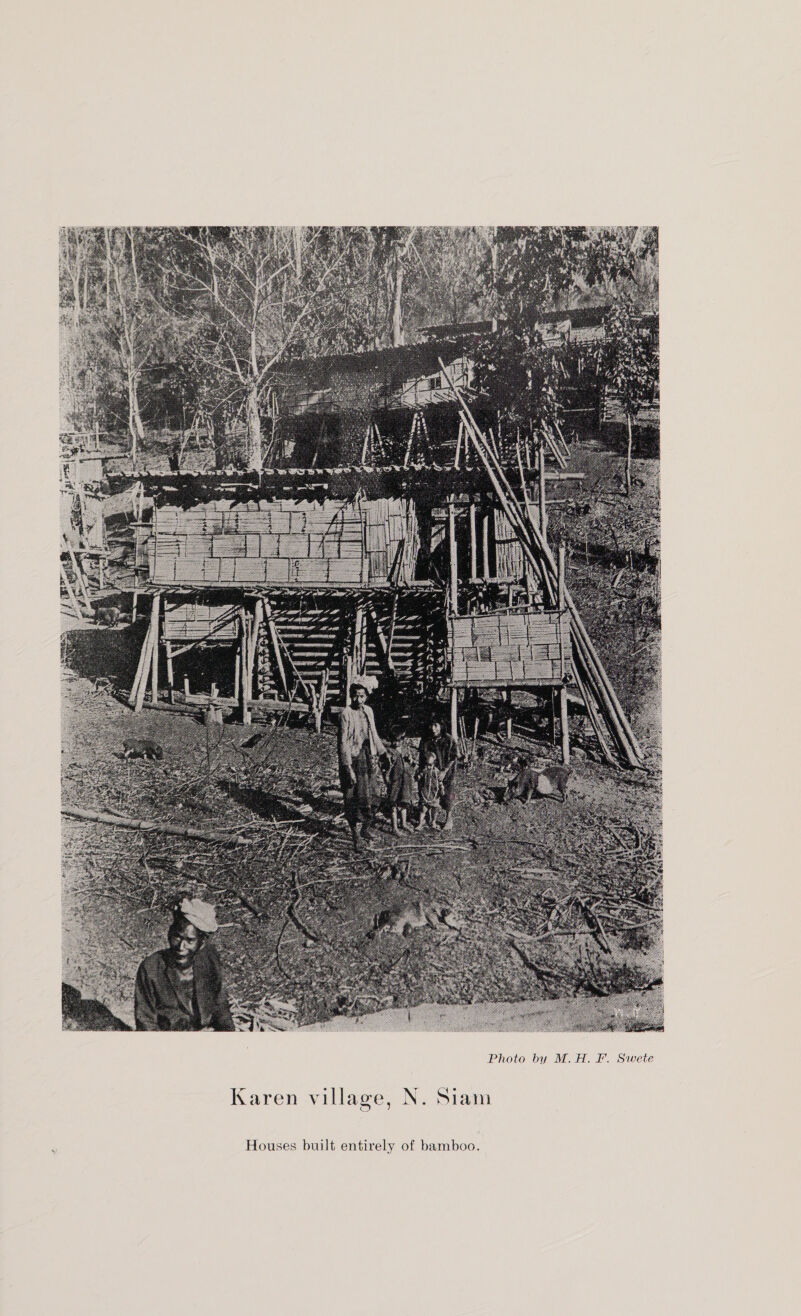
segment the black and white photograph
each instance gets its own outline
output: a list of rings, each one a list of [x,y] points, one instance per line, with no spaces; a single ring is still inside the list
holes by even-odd
[[[653,1031],[663,1029],[660,561],[659,269],[656,227],[619,227],[63,227],[59,233],[61,674],[62,682],[62,1022],[68,1030],[523,1032]]]

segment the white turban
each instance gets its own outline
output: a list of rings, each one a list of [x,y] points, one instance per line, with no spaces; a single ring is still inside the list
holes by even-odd
[[[182,916],[202,933],[210,934],[216,932],[218,927],[215,908],[210,904],[199,899],[191,899],[186,897],[181,900],[178,911]]]

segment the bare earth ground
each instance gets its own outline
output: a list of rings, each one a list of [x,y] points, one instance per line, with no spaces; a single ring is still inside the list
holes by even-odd
[[[577,755],[566,801],[500,804],[497,770],[508,746],[494,731],[480,737],[481,760],[460,775],[454,833],[422,832],[396,840],[381,819],[374,852],[355,856],[341,816],[333,725],[318,736],[305,727],[227,725],[210,731],[189,716],[148,710],[137,716],[117,698],[135,668],[140,631],[92,629],[64,637],[63,800],[69,805],[244,836],[247,844],[211,843],[63,818],[63,976],[67,989],[67,1027],[132,1025],[132,978],[143,956],[164,944],[170,898],[185,889],[215,902],[221,927],[216,939],[240,1027],[282,1028],[306,1025],[425,1028],[636,1029],[661,1027],[661,791],[658,700],[659,678],[658,583],[652,569],[625,566],[625,553],[658,547],[658,464],[636,461],[634,495],[629,503],[617,491],[621,463],[605,454],[587,453],[576,463],[593,469],[582,493],[552,510],[551,534],[563,529],[573,545],[569,583],[646,752],[646,770],[624,771],[600,763],[580,718],[573,729]],[[371,935],[376,914],[422,897],[447,905],[457,929],[425,927],[403,935]],[[538,763],[557,760],[542,727],[522,716],[513,746],[533,751]],[[154,738],[165,749],[162,761],[123,760],[122,741],[131,736]]]

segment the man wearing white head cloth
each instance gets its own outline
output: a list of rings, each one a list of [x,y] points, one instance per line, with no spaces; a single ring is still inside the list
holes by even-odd
[[[368,693],[378,684],[372,675],[355,678],[350,688],[351,704],[343,709],[340,717],[338,747],[340,784],[343,794],[345,817],[351,829],[355,850],[360,848],[359,827],[363,841],[370,845],[370,829],[376,805],[376,782],[379,758],[387,756],[387,751],[377,732],[373,712],[367,702]]]
[[[201,900],[183,897],[175,907],[168,935],[168,947],[149,955],[139,967],[135,987],[135,1029],[142,1031],[235,1031],[218,956],[208,939],[217,929],[216,911],[213,906]]]

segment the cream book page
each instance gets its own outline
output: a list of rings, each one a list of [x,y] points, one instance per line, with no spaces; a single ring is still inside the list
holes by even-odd
[[[796,774],[793,397],[798,279],[794,242],[798,21],[790,6],[724,8],[459,6],[161,7],[146,4],[121,16],[100,7],[7,6],[3,57],[2,626],[2,1307],[11,1315],[196,1310],[522,1316],[545,1305],[558,1312],[793,1311],[798,1162],[788,1005],[797,961],[791,836]]]

